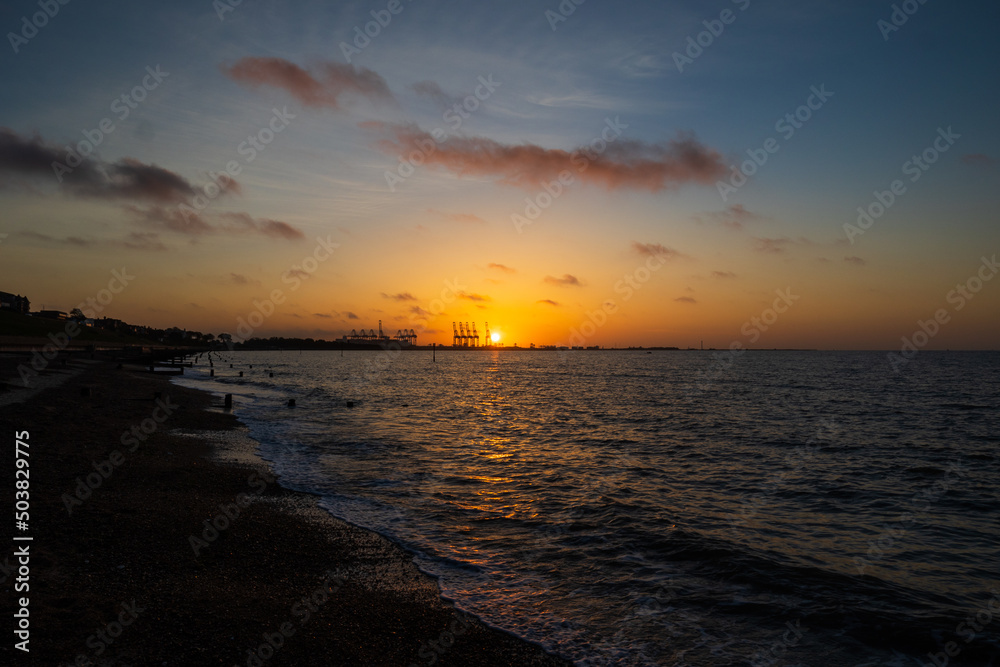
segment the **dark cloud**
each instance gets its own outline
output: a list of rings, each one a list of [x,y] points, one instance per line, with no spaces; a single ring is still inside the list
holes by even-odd
[[[582,286],[580,280],[576,277],[570,274],[565,274],[561,277],[547,276],[543,279],[545,283],[558,286]]]
[[[296,227],[282,221],[261,218],[257,219],[252,218],[248,213],[223,213],[219,217],[234,224],[229,227],[223,226],[222,231],[244,231],[261,234],[266,236],[291,240],[304,238],[304,233]]]
[[[674,259],[684,257],[682,253],[658,243],[642,243],[633,241],[631,248],[641,256],[657,257],[667,259]]]
[[[488,296],[475,293],[459,292],[457,296],[458,298],[475,302],[487,302],[493,300]]]
[[[417,298],[408,292],[403,293],[399,293],[392,295],[382,292],[381,295],[384,298],[393,300],[398,301],[417,301]]]
[[[104,162],[92,157],[85,157],[69,160],[77,166],[71,166],[67,160],[67,148],[46,144],[38,134],[26,139],[8,128],[0,128],[0,171],[36,177],[50,176],[73,196],[131,200],[161,203],[180,203],[198,194],[196,187],[178,174],[153,164],[146,164],[132,158],[124,158],[112,163]],[[239,184],[233,180],[227,190],[239,191]]]
[[[742,204],[737,204],[730,206],[722,211],[706,213],[695,217],[697,220],[702,221],[706,220],[717,223],[727,228],[739,231],[743,229],[745,224],[753,221],[765,219],[764,217],[754,213],[745,208]]]
[[[361,319],[359,317],[359,316],[354,313],[350,311],[346,311],[345,313],[348,319],[355,320]]]

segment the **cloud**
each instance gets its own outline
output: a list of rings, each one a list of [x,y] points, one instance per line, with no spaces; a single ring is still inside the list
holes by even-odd
[[[750,211],[740,204],[734,204],[722,211],[706,213],[695,217],[696,220],[703,221],[705,217],[709,221],[717,223],[727,228],[739,231],[743,229],[745,224],[753,221],[765,219],[764,217]]]
[[[348,319],[356,320],[361,319],[356,314],[350,311],[346,311],[345,313]]]
[[[735,273],[727,271],[713,271],[711,275],[715,278],[724,279],[734,279],[737,277]]]
[[[160,241],[158,233],[150,232],[130,232],[122,243],[126,248],[133,249],[155,251],[163,251],[167,250],[167,246]]]
[[[100,245],[105,245],[113,247],[123,247],[129,249],[155,251],[166,251],[168,247],[158,240],[158,235],[154,233],[142,233],[132,232],[123,239],[119,240],[112,239],[102,240],[87,239],[76,236],[58,238],[42,233],[31,231],[15,232],[18,237],[27,238],[46,243],[61,245],[68,245],[76,247],[88,247]]]
[[[244,231],[254,233],[259,233],[265,236],[291,240],[304,238],[304,233],[296,227],[282,221],[261,218],[257,219],[252,218],[248,213],[222,213],[219,217],[225,220],[232,221],[236,225],[223,227],[223,231]]]
[[[505,273],[512,274],[516,272],[516,270],[503,264],[497,263],[489,263],[487,266],[488,269],[495,269]]]
[[[424,318],[428,318],[433,316],[433,314],[419,306],[411,306],[409,310],[410,313]],[[438,313],[440,315],[444,313]]]
[[[398,293],[394,295],[390,295],[386,293],[382,292],[381,295],[384,298],[393,300],[398,301],[417,301],[417,298],[408,292],[404,293]]]
[[[244,275],[235,273],[230,273],[230,278],[233,283],[240,285],[245,285],[249,284],[249,280]]]
[[[467,300],[475,302],[488,302],[492,300],[490,296],[473,293],[459,292],[458,294],[458,298]]]
[[[74,236],[61,238],[56,238],[49,235],[33,231],[21,231],[16,233],[17,236],[47,243],[70,245],[81,247],[93,245],[94,241]]]
[[[674,259],[684,257],[682,253],[658,243],[642,243],[633,241],[631,246],[633,250],[642,256],[657,257],[668,259]]]
[[[685,296],[679,297],[674,299],[675,302],[692,304],[696,304],[698,302],[694,298]]]
[[[967,154],[962,156],[961,160],[964,164],[976,167],[991,167],[997,163],[992,157],[982,153],[977,153],[975,154]]]
[[[229,67],[223,66],[222,71],[233,80],[254,89],[263,85],[279,88],[287,92],[304,105],[338,110],[342,108],[341,96],[351,94],[363,97],[373,102],[396,102],[384,79],[372,70],[351,65],[328,61],[319,64],[314,75],[292,62],[280,58],[266,57],[244,57]]]
[[[843,261],[849,263],[859,266],[864,266],[868,263],[864,259],[856,256],[846,256]]]
[[[124,158],[112,163],[86,157],[81,158],[75,167],[68,166],[66,148],[49,145],[37,134],[29,139],[22,137],[8,128],[0,128],[0,171],[39,177],[43,176],[52,178],[74,196],[170,203],[177,203],[188,200],[198,192],[195,186],[176,173],[153,164],[146,164],[132,158]],[[241,191],[238,182],[230,179],[226,190]],[[66,168],[53,167],[54,162]]]
[[[125,207],[141,223],[188,236],[196,236],[219,233],[235,234],[252,233],[274,238],[292,240],[304,238],[304,232],[285,222],[267,219],[255,219],[247,213],[222,213],[217,216],[218,223],[214,224],[201,214],[176,207],[167,208],[159,205],[150,206],[145,208],[131,205]]]
[[[444,92],[440,85],[435,82],[427,80],[416,83],[411,86],[412,90],[422,97],[427,97],[442,107],[450,107],[462,101],[462,97],[450,95]]]
[[[795,245],[802,245],[811,243],[808,239],[801,237],[793,239],[787,237],[777,238],[766,238],[754,237],[754,250],[758,252],[769,254],[777,254],[784,253],[788,247]]]
[[[199,213],[183,213],[177,208],[172,207],[168,208],[156,205],[145,208],[131,205],[125,207],[130,213],[134,214],[139,222],[166,230],[190,236],[195,236],[212,233],[215,229]]]
[[[302,280],[309,278],[311,274],[301,269],[294,268],[286,271],[283,275],[285,277],[293,277],[298,278]]]
[[[570,274],[565,274],[560,278],[550,276],[546,276],[543,281],[548,284],[559,286],[582,286],[582,284],[578,278]]]
[[[578,151],[545,148],[532,144],[508,145],[484,137],[452,136],[444,143],[438,143],[431,134],[412,124],[405,125],[371,121],[360,126],[376,131],[381,137],[377,147],[391,157],[408,153],[417,142],[434,145],[436,149],[425,156],[426,164],[435,166],[461,177],[492,177],[504,184],[525,187],[538,187],[557,178],[560,172],[571,169],[574,177],[585,183],[603,186],[609,190],[634,189],[657,192],[687,183],[711,184],[729,172],[719,152],[701,145],[692,135],[682,134],[673,140],[662,144],[648,144],[632,141],[620,141],[609,145],[603,154],[598,155],[586,149]]]
[[[559,307],[560,305],[558,302],[551,299],[543,299],[536,302],[537,303],[550,305],[555,307]]]
[[[477,215],[468,213],[447,213],[434,209],[427,209],[427,212],[441,217],[450,221],[463,223],[486,224],[486,221]]]
[[[315,313],[313,314],[315,317],[324,318],[330,318],[334,317],[330,314],[320,313]]]

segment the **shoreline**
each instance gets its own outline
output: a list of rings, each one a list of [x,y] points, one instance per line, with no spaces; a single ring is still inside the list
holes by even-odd
[[[318,496],[283,488],[270,475],[270,465],[256,454],[257,444],[235,416],[212,408],[219,401],[206,391],[175,385],[165,378],[116,369],[110,361],[94,364],[22,402],[0,407],[0,424],[6,432],[29,430],[31,447],[31,638],[29,655],[13,648],[13,640],[0,647],[4,664],[187,665],[569,665],[533,643],[487,625],[442,599],[437,580],[417,569],[409,553],[385,537],[336,518],[318,506]],[[10,610],[16,603],[12,576],[0,574]],[[15,382],[10,356],[4,355],[0,377]],[[13,488],[13,466],[4,466],[5,488]]]

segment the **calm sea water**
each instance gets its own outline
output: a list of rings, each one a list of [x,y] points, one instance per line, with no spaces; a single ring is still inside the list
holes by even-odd
[[[582,665],[933,665],[929,652],[954,665],[1000,665],[1000,353],[921,353],[896,374],[883,353],[751,352],[737,358],[713,352],[535,352],[442,350],[433,364],[430,352],[227,352],[214,380],[200,367],[180,382],[235,395],[238,416],[248,425],[285,486],[317,493],[330,513],[386,535],[414,552],[418,567],[439,577],[444,595],[487,622],[542,644]]]

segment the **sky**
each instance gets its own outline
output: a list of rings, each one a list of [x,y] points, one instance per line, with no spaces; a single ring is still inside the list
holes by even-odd
[[[1000,44],[994,34],[1000,11],[995,3],[716,0],[711,2],[491,1],[276,2],[270,0],[94,3],[0,2],[0,290],[27,295],[35,308],[72,309],[146,325],[248,336],[339,337],[357,328],[414,329],[420,343],[452,344],[453,322],[488,324],[504,344],[865,349],[995,349],[1000,336],[998,193],[1000,189]]]

